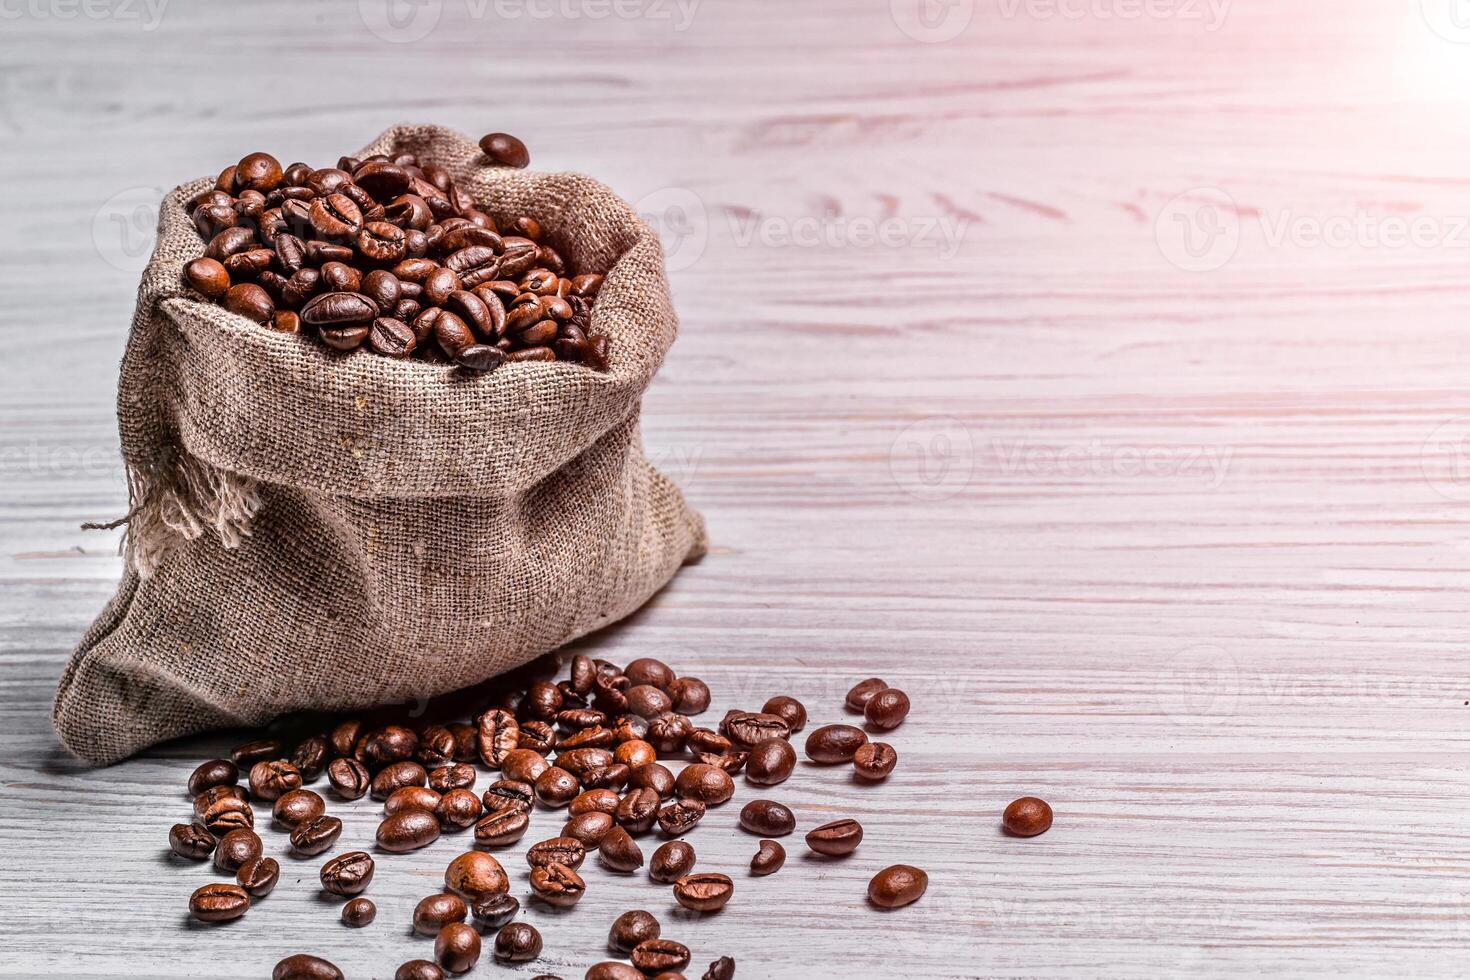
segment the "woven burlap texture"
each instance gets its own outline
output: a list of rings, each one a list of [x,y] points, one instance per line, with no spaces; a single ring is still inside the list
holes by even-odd
[[[258,724],[297,709],[347,710],[442,693],[477,683],[632,613],[706,546],[703,521],[644,456],[639,429],[640,399],[674,339],[677,329],[656,234],[606,186],[577,174],[546,174],[488,166],[473,141],[435,126],[392,127],[358,155],[412,153],[445,166],[498,222],[533,214],[575,270],[607,270],[592,327],[612,339],[611,371],[600,373],[572,363],[516,363],[477,377],[443,366],[358,353],[340,356],[303,337],[277,334],[204,301],[182,284],[181,267],[203,249],[183,206],[212,180],[178,187],[162,204],[157,245],[144,274],[119,382],[119,427],[130,492],[125,573],[116,595],[83,638],[60,682],[54,705],[55,730],[66,749],[95,764],[112,763],[162,740],[219,727]]]

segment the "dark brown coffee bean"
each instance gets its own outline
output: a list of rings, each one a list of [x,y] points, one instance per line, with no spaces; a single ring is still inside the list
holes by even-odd
[[[591,692],[596,674],[596,668],[591,658],[582,654],[578,654],[573,657],[570,670],[570,679],[573,689],[584,696]]]
[[[480,138],[479,145],[482,151],[494,165],[516,168],[525,168],[529,163],[529,153],[523,142],[516,137],[503,133],[490,133]]]
[[[673,702],[669,695],[659,688],[649,684],[642,684],[631,687],[625,694],[631,711],[641,717],[652,719],[673,709]],[[545,342],[533,340],[529,342]]]
[[[213,798],[200,815],[200,820],[213,835],[221,837],[236,829],[251,829],[254,825],[253,809],[241,798],[244,792],[237,787],[218,787],[201,795],[201,800],[220,790],[234,790],[241,795],[223,795]],[[195,813],[199,813],[197,801]]]
[[[747,781],[754,785],[761,786],[777,785],[787,780],[794,770],[797,761],[795,751],[787,740],[777,738],[770,738],[762,741],[753,746],[747,759],[745,771]]]
[[[263,849],[260,837],[251,829],[239,828],[230,831],[223,836],[214,852],[214,865],[221,871],[233,874],[247,861],[261,856]]]
[[[203,922],[222,922],[237,919],[244,915],[250,904],[250,897],[244,889],[235,884],[209,883],[192,892],[189,902],[190,914],[196,919]]]
[[[510,779],[503,779],[495,782],[486,790],[483,796],[484,809],[487,814],[501,812],[507,810],[519,810],[526,813],[531,811],[536,798],[534,784]]]
[[[405,760],[389,764],[380,770],[373,779],[371,785],[371,794],[374,799],[385,800],[399,789],[406,787],[424,787],[427,782],[427,773],[419,763],[409,760]],[[432,804],[437,806],[437,794]],[[432,810],[432,805],[427,808]]]
[[[643,657],[629,662],[622,672],[635,685],[650,685],[666,690],[675,680],[675,672],[665,663],[655,658]],[[529,272],[521,284],[533,292],[545,292],[545,290],[535,288],[538,282],[549,282],[554,284],[556,277],[544,269]]]
[[[900,864],[888,867],[879,872],[871,879],[868,889],[868,900],[877,907],[887,909],[897,908],[911,904],[919,899],[927,889],[928,877],[920,868]]]
[[[563,807],[580,792],[580,785],[576,776],[562,768],[554,766],[544,771],[535,782],[537,798],[545,805],[551,807]]]
[[[577,872],[565,865],[554,863],[546,866],[533,868],[530,877],[530,883],[536,897],[547,904],[559,908],[568,908],[576,904],[585,892],[585,882]]]
[[[703,975],[701,980],[732,980],[735,976],[735,961],[731,957],[723,956],[711,963],[709,967]]]
[[[725,802],[733,795],[734,789],[733,781],[727,772],[718,767],[701,763],[695,763],[685,767],[676,778],[676,793],[683,798],[697,800],[706,805],[717,805]]]
[[[529,816],[527,812],[513,809],[494,813],[484,817],[475,824],[474,836],[477,844],[488,847],[503,846],[516,842],[523,837],[529,825]]]
[[[897,761],[896,751],[890,744],[878,742],[867,742],[858,748],[853,757],[854,770],[859,777],[868,781],[878,781],[886,778],[895,768]]]
[[[503,927],[513,919],[519,911],[520,903],[516,898],[507,894],[495,894],[476,900],[471,907],[471,912],[475,919],[483,926],[491,929]]]
[[[761,840],[756,854],[752,857],[750,865],[752,876],[765,876],[775,873],[783,866],[786,856],[785,849],[778,841],[768,840]]]
[[[329,734],[328,739],[331,750],[335,757],[351,756],[358,740],[363,731],[363,726],[361,721],[357,719],[347,719],[336,725]]]
[[[604,788],[596,788],[581,793],[571,801],[568,811],[571,816],[576,816],[584,813],[596,811],[616,816],[620,801],[616,791]]]
[[[401,283],[392,273],[378,268],[363,277],[359,287],[361,292],[374,302],[380,311],[392,311],[402,297]],[[436,736],[452,738],[443,726],[430,726],[425,732]],[[447,759],[436,759],[431,764],[441,764]],[[431,762],[420,759],[428,766]],[[421,750],[424,738],[420,737]]]
[[[436,812],[442,799],[441,795],[433,790],[422,786],[410,785],[394,790],[384,802],[384,815],[390,815],[408,809],[416,808]]]
[[[492,371],[504,364],[507,359],[505,353],[497,348],[482,344],[471,344],[459,350],[454,359],[456,364],[466,370],[483,373]]]
[[[703,681],[692,677],[683,677],[673,681],[667,688],[668,693],[674,702],[672,710],[685,715],[699,714],[706,710],[710,703],[710,690]]]
[[[405,231],[398,226],[386,221],[368,221],[356,234],[355,243],[358,250],[364,257],[372,261],[385,263],[394,262],[404,257],[407,252]]]
[[[579,748],[610,748],[616,744],[616,738],[613,730],[601,725],[594,725],[573,731],[559,740],[557,744],[558,749],[562,751],[568,751]]]
[[[1003,815],[1002,826],[1009,835],[1021,837],[1034,837],[1048,830],[1052,826],[1053,814],[1051,807],[1044,801],[1035,797],[1024,797],[1014,801],[1006,807]]]
[[[690,958],[690,950],[682,944],[672,940],[660,938],[653,938],[644,941],[636,946],[630,954],[630,960],[635,967],[647,974],[681,970],[688,965]]]
[[[319,238],[330,240],[344,240],[357,233],[363,226],[363,215],[360,207],[352,198],[342,193],[332,193],[324,197],[318,197],[310,203],[309,218],[312,229]]]
[[[442,968],[429,960],[417,959],[400,965],[394,975],[394,980],[444,980],[445,974]]]
[[[301,329],[299,315],[290,311],[276,310],[269,325],[272,330],[279,333],[298,334]]]
[[[656,761],[657,755],[657,750],[652,744],[642,739],[631,739],[619,743],[614,750],[614,759],[616,763],[628,766],[631,774],[631,770]]]
[[[303,822],[290,833],[291,848],[298,854],[311,856],[325,853],[339,838],[343,829],[342,821],[335,816],[321,815]]]
[[[265,897],[273,891],[279,879],[281,867],[275,859],[266,857],[256,857],[246,861],[236,870],[237,883],[255,898]]]
[[[504,278],[513,279],[520,276],[534,267],[541,256],[541,250],[537,243],[520,236],[505,236],[503,240],[503,252],[500,263],[500,273]]]
[[[661,764],[653,763],[632,769],[629,780],[629,789],[647,788],[654,791],[661,799],[665,799],[673,794],[676,781],[671,771]]]
[[[281,301],[286,305],[294,308],[302,305],[314,295],[320,286],[320,272],[314,268],[307,267],[299,270],[291,276],[282,290]]]
[[[274,801],[284,794],[301,786],[301,775],[294,765],[288,762],[279,760],[256,763],[251,769],[249,778],[251,794],[258,799],[266,801]]]
[[[211,300],[217,301],[223,298],[231,287],[229,274],[221,263],[211,258],[198,258],[185,265],[185,279],[190,286]]]
[[[581,748],[557,752],[556,766],[568,771],[579,778],[591,770],[602,768],[613,764],[614,758],[610,750],[599,748]]]
[[[277,160],[269,154],[257,152],[249,154],[240,160],[235,169],[235,182],[239,190],[251,190],[266,192],[273,190],[281,184],[284,178],[281,166]]]
[[[675,900],[681,905],[694,911],[705,912],[717,911],[729,901],[733,893],[733,883],[729,877],[723,874],[704,872],[685,875],[674,883],[673,892]]]
[[[412,924],[414,931],[422,935],[434,936],[447,924],[464,921],[469,913],[467,905],[459,896],[446,892],[427,896],[418,902],[412,914]]]
[[[383,161],[369,161],[354,169],[352,173],[352,181],[379,201],[389,201],[406,192],[411,185],[411,175],[403,167],[391,162]]]
[[[460,763],[451,763],[446,765],[442,764],[428,773],[428,786],[441,794],[454,789],[470,789],[475,785],[477,774],[473,766]],[[453,742],[453,736],[446,732]]]
[[[362,288],[363,277],[360,271],[346,262],[326,262],[321,268],[321,286],[328,291],[339,292],[357,292]]]
[[[655,790],[648,788],[632,789],[618,804],[614,816],[618,824],[632,833],[644,833],[650,829],[657,818],[661,799]]]
[[[441,929],[435,941],[435,958],[444,969],[455,974],[468,972],[476,965],[481,953],[481,942],[478,932],[471,927],[462,923],[450,923]]]
[[[255,233],[251,229],[237,226],[222,229],[210,239],[203,256],[223,263],[229,256],[250,248],[256,244]],[[238,765],[245,765],[242,761],[236,760]]]
[[[341,917],[343,924],[352,928],[362,928],[372,923],[376,916],[376,906],[370,899],[358,897],[349,901],[343,906]]]
[[[816,853],[835,857],[849,855],[859,846],[863,837],[863,828],[855,819],[841,819],[821,825],[806,834],[807,846]]]
[[[529,962],[539,956],[542,950],[543,942],[540,934],[531,924],[522,922],[508,925],[501,929],[495,938],[494,956],[497,961],[509,963]]]
[[[904,692],[895,688],[888,688],[875,694],[868,700],[864,709],[864,715],[868,724],[885,731],[897,728],[908,715],[910,708],[909,698]]]
[[[501,768],[509,754],[516,751],[519,738],[519,725],[512,713],[498,709],[492,709],[481,714],[477,720],[479,739],[479,750],[481,761],[491,769]]]
[[[282,795],[277,799],[273,808],[274,819],[283,826],[293,830],[308,821],[324,815],[326,808],[325,800],[318,794],[308,789],[295,789]]]
[[[691,871],[695,863],[696,855],[692,846],[684,841],[669,841],[657,848],[650,859],[649,868],[649,875],[653,880],[663,883],[671,883]]]
[[[625,873],[634,871],[643,865],[644,859],[641,849],[623,826],[612,826],[601,838],[598,846],[600,861],[611,870]],[[606,817],[605,813],[596,815]]]
[[[615,920],[610,929],[608,939],[609,950],[626,955],[642,943],[660,938],[661,927],[657,919],[649,912],[642,910],[632,910],[622,914]]]
[[[759,799],[750,801],[741,810],[739,821],[742,828],[751,833],[766,837],[783,836],[794,831],[796,824],[795,816],[789,808],[782,804],[774,801]]]
[[[415,731],[398,725],[387,725],[380,728],[364,733],[354,747],[354,754],[369,768],[375,770],[396,762],[411,760],[416,752],[418,740]]]
[[[320,870],[320,879],[323,889],[333,894],[344,896],[354,896],[365,890],[372,880],[375,867],[372,857],[364,851],[354,851],[345,853],[327,861]]]
[[[193,810],[196,817],[203,820],[208,813],[226,800],[233,800],[239,803],[244,803],[249,795],[243,787],[233,784],[209,787],[196,796],[193,802]]]
[[[505,894],[509,888],[509,881],[502,866],[493,856],[481,851],[469,851],[452,860],[446,868],[444,879],[446,890],[459,895],[471,902],[496,894]]]
[[[225,297],[224,306],[228,310],[260,324],[269,322],[274,312],[274,305],[268,293],[261,287],[252,283],[243,283],[230,287]]]
[[[328,764],[328,778],[333,791],[344,800],[354,800],[366,795],[371,785],[371,779],[365,767],[354,758],[338,758]]]
[[[628,766],[615,763],[611,765],[590,768],[582,773],[582,784],[589,788],[610,788],[616,790],[620,790],[627,784],[631,771]]]
[[[570,818],[563,826],[561,836],[579,840],[587,850],[597,850],[603,839],[614,826],[614,819],[609,815],[599,811],[593,811]]]
[[[384,850],[395,853],[401,853],[425,847],[439,838],[441,829],[432,811],[420,809],[407,809],[386,817],[379,825],[376,835],[377,846]]]
[[[805,744],[805,751],[810,760],[823,764],[834,764],[851,761],[859,747],[868,742],[867,735],[860,729],[846,724],[832,724],[815,729],[808,737]]]
[[[444,830],[449,831],[461,830],[473,825],[481,818],[483,811],[481,800],[470,790],[465,788],[455,788],[444,793],[434,811]]]
[[[552,751],[556,744],[556,738],[553,726],[547,722],[536,720],[528,720],[520,725],[520,733],[517,747],[544,753]]]
[[[728,718],[724,731],[736,748],[748,750],[756,744],[769,738],[788,739],[790,733],[784,721],[779,716],[761,713],[741,712]]]
[[[597,372],[607,372],[610,368],[611,342],[609,338],[603,335],[589,335],[587,341],[587,350],[582,361]]]
[[[271,249],[255,248],[238,252],[226,258],[223,264],[232,281],[237,282],[255,279],[268,270],[275,259],[275,254]]]
[[[323,774],[329,759],[330,749],[325,735],[315,735],[303,740],[292,753],[291,762],[298,770],[305,783],[313,782]]]
[[[868,702],[875,694],[888,688],[887,683],[880,678],[873,677],[863,680],[850,689],[846,696],[845,701],[846,706],[853,711],[862,712]]]
[[[615,961],[606,961],[595,964],[589,968],[584,975],[585,980],[645,980],[644,974],[631,965]]]
[[[660,754],[673,755],[683,751],[689,739],[697,729],[687,717],[679,713],[668,712],[651,719],[648,723],[645,738]]]
[[[172,826],[169,836],[170,848],[174,854],[187,859],[196,861],[208,858],[216,848],[216,840],[203,823],[196,822],[191,824],[180,823]]]
[[[681,836],[694,828],[705,814],[705,805],[697,799],[679,799],[665,806],[659,813],[657,818],[661,831],[669,836]]]
[[[502,260],[493,247],[482,245],[475,245],[458,249],[447,255],[444,260],[444,266],[457,277],[459,284],[458,289],[470,290],[479,285],[493,281],[499,276]],[[426,281],[426,289],[430,286]]]
[[[575,870],[581,866],[585,858],[586,850],[581,841],[571,837],[556,837],[536,843],[527,851],[526,858],[529,866],[533,868],[548,866],[555,863],[562,864]]]
[[[208,203],[197,208],[192,217],[193,225],[203,239],[211,240],[222,231],[236,226],[240,220],[236,209],[227,203]]]
[[[776,696],[766,702],[762,709],[762,713],[774,715],[781,718],[786,724],[791,733],[799,732],[804,728],[807,720],[807,713],[803,704],[794,698],[787,696]]]
[[[335,965],[324,959],[306,954],[296,954],[279,961],[272,972],[272,980],[343,980],[343,974]]]
[[[189,779],[188,787],[190,795],[195,797],[209,789],[224,786],[232,786],[237,783],[239,774],[238,766],[227,760],[217,759],[202,764],[194,770]]]
[[[354,325],[366,325],[377,316],[378,310],[373,301],[366,296],[353,292],[329,292],[317,295],[307,302],[300,314],[303,321],[319,328],[338,328]]]

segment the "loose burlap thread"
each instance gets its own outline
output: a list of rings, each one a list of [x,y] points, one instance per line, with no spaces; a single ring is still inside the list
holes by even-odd
[[[143,276],[119,384],[119,428],[129,487],[124,576],[116,594],[81,641],[57,687],[54,724],[65,748],[96,765],[113,763],[157,742],[217,727],[260,724],[295,709],[346,710],[440,694],[477,683],[632,613],[707,546],[702,519],[645,456],[639,431],[640,399],[675,337],[677,327],[656,234],[607,187],[582,175],[539,173],[489,166],[473,141],[438,127],[390,128],[358,155],[411,153],[444,166],[498,223],[533,214],[575,270],[607,272],[593,315],[593,329],[612,340],[611,369],[605,374],[567,363],[515,363],[478,377],[441,365],[330,351],[303,337],[272,332],[203,300],[182,283],[182,266],[203,251],[184,204],[213,181],[198,180],[172,191],[162,204],[157,245]]]

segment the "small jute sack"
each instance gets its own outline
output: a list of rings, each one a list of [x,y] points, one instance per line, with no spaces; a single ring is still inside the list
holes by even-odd
[[[181,281],[182,266],[203,251],[184,204],[213,183],[207,178],[177,188],[163,202],[157,246],[146,269],[121,371],[117,414],[130,494],[123,579],[115,596],[82,639],[58,685],[53,720],[63,746],[93,764],[111,764],[159,741],[216,727],[254,725],[298,709],[346,710],[438,694],[475,684],[632,613],[706,547],[702,520],[643,454],[639,402],[676,335],[676,323],[655,233],[603,184],[577,174],[542,174],[488,165],[473,141],[438,127],[391,128],[358,155],[411,153],[444,166],[500,225],[531,214],[576,271],[607,273],[593,311],[593,327],[612,341],[609,372],[558,362],[513,363],[474,377],[447,366],[361,354],[343,357],[299,336],[274,332],[198,298]]]

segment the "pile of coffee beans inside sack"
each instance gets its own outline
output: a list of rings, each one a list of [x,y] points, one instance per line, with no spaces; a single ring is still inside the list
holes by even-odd
[[[184,266],[184,281],[205,298],[279,333],[307,333],[337,352],[364,350],[392,358],[416,358],[484,373],[508,361],[569,361],[606,371],[610,354],[609,338],[591,332],[592,308],[604,277],[595,272],[578,275],[545,239],[537,218],[524,215],[502,228],[440,166],[410,154],[339,159],[336,167],[315,169],[302,162],[283,167],[274,156],[257,152],[222,170],[214,187],[187,202],[193,224],[206,244],[202,255]],[[495,132],[479,141],[489,164],[524,168],[530,157],[519,139]]]
[[[697,868],[696,849],[687,839],[709,811],[733,799],[737,775],[762,795],[742,805],[737,823],[756,840],[748,875],[761,878],[781,871],[787,854],[781,839],[798,829],[792,809],[770,796],[798,770],[791,737],[807,727],[807,707],[790,696],[773,696],[757,711],[732,710],[712,729],[691,720],[710,707],[710,688],[648,657],[622,667],[578,654],[571,659],[569,679],[552,682],[555,655],[520,671],[466,722],[373,725],[353,717],[308,733],[291,747],[267,736],[238,745],[227,758],[203,762],[189,778],[194,820],[171,828],[170,846],[179,857],[206,861],[234,880],[202,884],[188,900],[191,916],[206,923],[238,919],[277,886],[281,864],[266,854],[254,807],[263,806],[297,858],[327,855],[317,874],[322,892],[342,900],[341,922],[351,928],[369,927],[377,915],[368,893],[378,864],[363,842],[341,842],[343,821],[328,812],[327,796],[307,787],[324,777],[336,801],[381,800],[383,816],[373,843],[380,855],[418,851],[447,834],[465,834],[474,844],[443,867],[443,889],[423,897],[404,926],[433,943],[433,953],[399,965],[395,980],[437,980],[474,969],[482,954],[482,934],[496,961],[518,965],[540,957],[544,940],[536,927],[521,920],[509,873],[493,853],[521,843],[532,825],[550,818],[561,827],[524,850],[530,900],[558,909],[575,907],[595,885],[583,864],[594,853],[607,873],[645,876],[686,909],[709,914],[736,900],[735,869]],[[665,934],[653,914],[635,909],[622,912],[611,927],[607,946],[617,959],[594,953],[585,980],[680,979],[693,958],[689,946]],[[898,766],[897,751],[855,724],[817,726],[804,740],[805,756],[815,764],[850,767],[858,782],[879,784]],[[845,702],[875,733],[898,729],[911,709],[908,695],[873,677],[853,687]],[[898,909],[922,898],[929,878],[920,868],[895,863],[872,874],[866,898],[877,909]],[[807,831],[806,848],[829,858],[850,859],[865,837],[858,819],[842,817]],[[1008,807],[1001,823],[1010,834],[1033,837],[1051,826],[1050,807],[1027,797]],[[279,961],[274,980],[342,978],[341,970],[323,958],[302,951]],[[702,974],[703,980],[726,980],[735,976],[735,961],[720,955]],[[639,839],[655,833],[664,839],[646,859]],[[482,792],[475,792],[485,770],[493,775]]]

